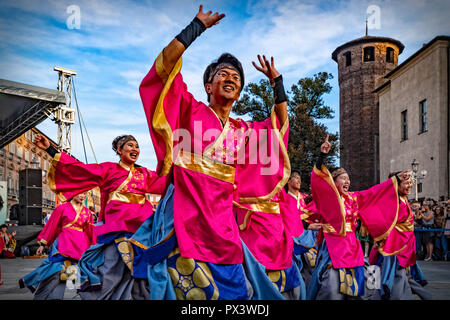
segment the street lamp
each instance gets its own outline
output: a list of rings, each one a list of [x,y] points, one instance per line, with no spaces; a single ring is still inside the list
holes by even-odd
[[[417,174],[419,165],[418,161],[417,163],[415,158],[411,164],[412,168],[412,171],[415,173],[413,174]]]
[[[426,170],[422,170],[420,173],[420,175],[417,174],[419,170],[419,163],[418,163],[415,158],[411,164],[412,170],[412,178],[413,182],[415,185],[415,199],[417,202],[418,198],[418,181],[419,181],[425,178],[427,174],[427,172]]]

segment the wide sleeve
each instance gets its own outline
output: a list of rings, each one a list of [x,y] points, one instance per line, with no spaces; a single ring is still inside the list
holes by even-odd
[[[246,141],[244,152],[238,150],[236,177],[240,204],[256,204],[269,202],[282,189],[289,179],[291,167],[289,157],[287,153],[289,120],[287,118],[282,127],[273,107],[270,117],[264,121],[247,123],[246,133]]]
[[[359,214],[361,221],[365,225],[375,241],[380,241],[386,238],[395,226],[397,224],[399,208],[398,186],[396,178],[392,177],[384,182],[376,185],[367,190],[355,192],[357,199]]]
[[[164,176],[168,175],[173,164],[174,140],[177,140],[177,129],[181,128],[181,123],[190,120],[191,115],[195,113],[197,109],[205,105],[195,100],[188,91],[181,74],[182,58],[180,58],[171,71],[167,72],[164,68],[162,51],[158,56],[149,72],[142,81],[139,88],[140,95],[143,105],[151,137],[157,158],[157,166],[156,171],[159,176]]]
[[[43,229],[40,233],[37,238],[37,242],[42,245],[46,247],[50,247],[51,245],[61,232],[62,230],[62,220],[61,222],[63,211],[64,205],[59,205],[52,213],[48,221],[45,225]]]
[[[309,224],[322,219],[316,205],[314,201],[309,202],[307,205],[300,209],[301,211],[301,219]]]
[[[48,176],[49,186],[52,191],[56,193],[61,201],[65,202],[78,194],[92,189],[101,186],[104,181],[108,171],[108,166],[104,164],[85,164],[63,152],[55,155],[52,161]]]
[[[85,210],[89,213],[88,218],[85,222],[83,228],[84,231],[91,245],[96,244],[96,242],[94,238],[94,234],[93,230],[94,226],[94,222],[91,211],[86,207],[85,206]]]
[[[165,192],[167,185],[168,187],[167,183],[169,178],[168,176],[161,176],[163,177],[158,176],[156,172],[148,169],[145,169],[147,172],[146,190],[148,194],[149,193],[161,195]]]
[[[346,215],[343,200],[338,191],[334,183],[332,176],[326,167],[323,164],[320,170],[314,166],[311,176],[311,190],[314,201],[307,205],[305,209],[306,209],[312,213],[318,213],[323,219],[327,223],[331,226],[331,230],[338,233],[343,236],[346,234],[345,227],[345,219]]]
[[[288,231],[293,237],[298,237],[304,232],[303,225],[301,217],[302,213],[297,207],[295,201],[289,201],[288,197],[292,197],[286,193],[283,188],[278,194],[280,209],[280,213],[282,217],[285,227]]]

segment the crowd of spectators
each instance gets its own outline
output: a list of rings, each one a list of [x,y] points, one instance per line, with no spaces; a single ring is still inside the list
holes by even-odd
[[[416,246],[417,258],[424,261],[443,260],[448,261],[450,257],[448,250],[448,243],[450,236],[450,200],[442,200],[437,201],[433,199],[427,198],[420,201],[411,201],[411,208],[414,214],[414,231],[416,239]]]

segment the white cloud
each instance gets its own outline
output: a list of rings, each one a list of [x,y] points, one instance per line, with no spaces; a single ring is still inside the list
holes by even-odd
[[[2,12],[0,16],[0,78],[51,88],[56,88],[57,74],[52,70],[55,65],[77,70],[76,83],[78,101],[95,147],[104,158],[115,158],[108,145],[116,135],[136,130],[135,134],[142,138],[141,148],[148,148],[140,156],[151,163],[153,155],[145,118],[139,96],[138,87],[157,55],[191,20],[196,14],[200,1],[188,2],[178,0],[156,1],[76,1],[81,10],[81,30],[70,30],[64,25],[68,16],[66,9],[73,1],[0,1]],[[287,89],[299,79],[320,71],[334,73],[332,96],[324,98],[338,108],[337,65],[331,59],[331,52],[341,44],[364,35],[365,29],[366,10],[369,5],[378,5],[381,10],[381,30],[369,30],[369,34],[396,38],[405,44],[406,48],[400,59],[405,59],[438,34],[446,34],[450,28],[450,1],[401,0],[325,1],[301,0],[279,1],[267,0],[231,1],[215,0],[204,3],[204,8],[226,13],[226,17],[217,25],[208,30],[189,47],[183,58],[182,74],[190,92],[199,100],[206,101],[202,80],[203,72],[207,64],[226,51],[235,55],[242,61],[246,75],[246,83],[259,81],[264,76],[253,68],[251,62],[259,53],[274,57],[277,68],[283,75]],[[338,111],[334,119],[326,122],[333,132],[338,129]],[[56,131],[54,124],[44,124],[45,129]],[[81,143],[74,141],[78,148]]]

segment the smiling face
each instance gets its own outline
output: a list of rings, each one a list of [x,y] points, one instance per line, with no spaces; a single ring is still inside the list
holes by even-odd
[[[73,200],[77,203],[81,203],[85,200],[86,196],[86,194],[84,193],[80,193],[82,194],[79,194],[75,196],[74,196]]]
[[[211,104],[213,105],[216,103],[222,105],[224,105],[230,102],[233,102],[239,99],[241,88],[241,79],[239,74],[236,70],[227,68],[223,68],[218,71],[213,78],[211,83],[206,83],[205,88],[206,92],[210,95]]]
[[[294,172],[288,181],[288,185],[289,191],[294,191],[292,190],[298,191],[300,190],[301,184],[301,179],[300,175],[296,172]]]
[[[350,181],[349,177],[347,173],[343,173],[336,177],[334,181],[337,188],[340,194],[347,194],[349,190],[350,185]]]
[[[138,159],[140,152],[139,146],[137,142],[138,141],[132,140],[126,142],[123,146],[118,148],[117,151],[120,156],[122,162],[129,165],[134,164]]]
[[[404,180],[399,184],[398,189],[398,193],[399,195],[404,197],[409,195],[411,193],[412,187],[412,180],[413,179],[409,178],[405,180]]]

